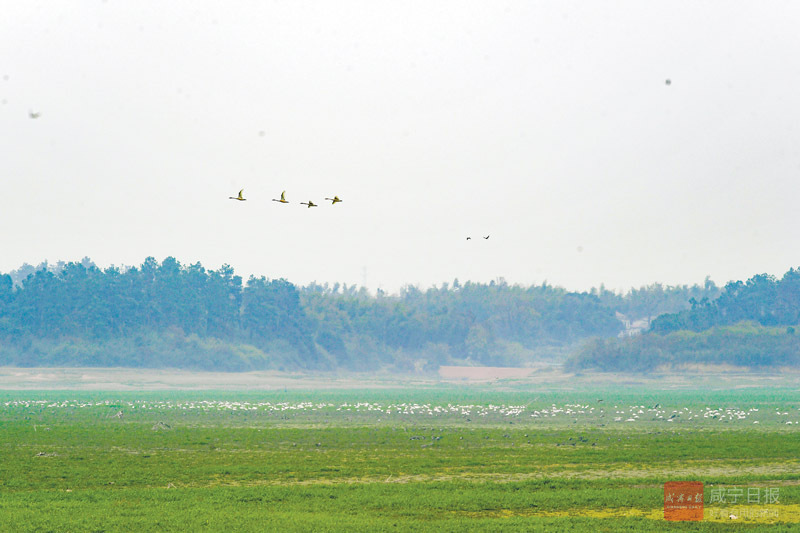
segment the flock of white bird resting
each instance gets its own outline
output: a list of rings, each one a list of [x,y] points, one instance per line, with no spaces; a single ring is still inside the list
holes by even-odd
[[[278,202],[283,204],[290,203],[285,196],[286,191],[282,191],[280,199],[272,199],[272,201]],[[241,189],[238,194],[238,196],[233,197],[229,197],[229,199],[240,201],[246,201],[247,199],[243,197],[243,189]],[[337,195],[332,198],[325,198],[325,200],[329,200],[334,205],[342,201]],[[309,208],[319,206],[310,200],[307,202],[300,202],[301,205],[305,205]]]

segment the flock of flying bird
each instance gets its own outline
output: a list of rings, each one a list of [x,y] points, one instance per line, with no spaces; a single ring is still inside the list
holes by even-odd
[[[272,199],[272,201],[278,202],[283,204],[290,203],[285,197],[285,192],[287,191],[282,191],[280,199]],[[243,189],[241,189],[236,197],[229,197],[229,199],[241,201],[246,201],[246,198],[243,197]],[[325,200],[330,200],[333,205],[342,201],[337,195],[332,198],[325,198]],[[319,206],[310,200],[307,202],[300,202],[301,205],[305,205],[309,208]]]
[[[243,189],[241,189],[236,197],[229,197],[229,199],[240,201],[244,201],[248,200],[243,195]],[[290,203],[285,197],[285,191],[281,192],[280,199],[271,199],[273,201],[285,204]],[[342,201],[337,195],[332,198],[325,197],[325,200],[331,201],[331,204],[334,205]],[[30,110],[28,115],[32,119],[36,119],[40,117],[41,113]],[[300,202],[301,205],[305,205],[309,208],[319,206],[311,200],[307,202]],[[485,240],[489,240],[490,234],[482,237]],[[465,240],[472,240],[472,236],[467,236]],[[667,84],[669,84],[670,80],[667,80]]]
[[[244,189],[241,189],[237,196],[232,196],[228,198],[232,200],[243,201],[247,200],[243,195]],[[272,201],[281,203],[285,204],[290,202],[287,200],[285,195],[286,191],[282,191],[279,199],[272,199]],[[324,199],[330,201],[332,205],[343,201],[337,196],[331,198],[327,197]],[[300,202],[301,205],[305,205],[309,208],[319,206],[310,200],[307,202]],[[488,240],[490,238],[490,234],[482,237],[484,240]],[[472,240],[472,236],[467,236],[465,240]]]
[[[290,202],[286,198],[286,191],[282,191],[280,199],[274,197],[271,201],[283,204],[287,204]],[[242,189],[237,196],[227,196],[231,200],[236,200],[243,202],[247,200],[244,196],[244,189]],[[332,206],[342,201],[337,195],[332,198],[325,198],[326,200],[330,200]],[[35,119],[40,117],[42,114],[34,111],[28,111],[28,117]],[[303,205],[310,207],[319,207],[315,203],[310,200],[307,202],[299,202]],[[485,235],[483,239],[489,239],[489,235]],[[472,237],[467,237],[468,242],[472,240]],[[669,84],[669,80],[667,80],[667,84]]]
[[[241,189],[236,197],[229,197],[229,199],[240,201],[244,201],[248,200],[243,195],[243,189]],[[285,197],[285,191],[281,192],[280,199],[271,199],[273,201],[285,204],[290,202]],[[329,200],[334,205],[342,201],[337,195],[332,198],[325,197],[325,200]],[[319,206],[311,200],[307,202],[300,202],[301,205],[305,205],[309,208]],[[32,111],[29,111],[29,116],[32,120],[40,117],[40,113]],[[490,234],[482,237],[485,240],[489,240]],[[465,240],[472,240],[472,236],[467,236]],[[667,84],[669,84],[669,80],[667,80]]]

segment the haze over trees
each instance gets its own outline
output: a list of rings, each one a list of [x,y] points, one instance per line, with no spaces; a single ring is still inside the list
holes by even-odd
[[[661,366],[676,367],[692,363],[725,364],[754,367],[800,366],[800,337],[797,333],[800,322],[800,270],[790,268],[781,279],[765,274],[755,275],[745,282],[733,281],[726,284],[718,298],[692,298],[688,309],[673,313],[664,313],[653,321],[649,332],[638,337],[625,339],[596,339],[586,343],[569,361],[569,366],[576,369],[592,368],[616,371],[650,371]]]
[[[522,287],[499,280],[486,284],[455,281],[423,290],[409,285],[396,294],[372,293],[356,286],[320,284],[298,287],[286,280],[251,277],[245,281],[227,265],[209,271],[199,263],[185,265],[170,256],[160,263],[151,257],[136,267],[98,269],[88,258],[78,262],[24,266],[0,278],[0,364],[36,366],[61,365],[169,367],[232,370],[267,369],[431,370],[443,364],[520,365],[535,359],[562,359],[573,346],[589,337],[613,338],[624,328],[616,313],[635,318],[686,308],[690,299],[706,302],[716,297],[719,289],[708,279],[704,286],[665,287],[657,283],[622,295],[602,288],[580,293],[549,285]]]

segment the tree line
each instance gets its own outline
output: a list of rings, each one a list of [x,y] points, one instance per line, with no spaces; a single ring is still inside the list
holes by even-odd
[[[356,286],[317,284],[299,287],[286,280],[251,276],[245,281],[228,265],[209,271],[199,263],[184,265],[171,256],[160,262],[151,257],[138,266],[98,268],[88,257],[79,262],[24,266],[0,277],[0,364],[25,365],[77,365],[171,367],[234,370],[265,369],[329,369],[372,370],[382,368],[404,371],[433,369],[443,364],[520,365],[536,357],[562,357],[570,347],[589,337],[615,337],[623,327],[615,314],[622,311],[630,316],[647,316],[688,306],[689,298],[709,299],[718,293],[715,285],[667,287],[657,284],[621,294],[601,288],[577,293],[545,283],[526,287],[508,284],[502,279],[487,284],[455,281],[423,290],[409,285],[396,294],[372,293]]]
[[[693,363],[727,364],[760,368],[786,366],[800,366],[800,336],[796,334],[800,320],[800,269],[791,268],[780,279],[766,274],[759,274],[745,281],[733,281],[726,284],[717,298],[690,299],[688,308],[677,312],[662,314],[652,322],[650,330],[645,334],[635,338],[619,339],[594,339],[584,344],[570,359],[569,366],[576,370],[590,368],[614,371],[648,371],[661,367],[678,367]]]
[[[754,321],[764,326],[795,325],[800,321],[800,269],[792,268],[779,279],[772,275],[760,274],[752,277],[745,282],[733,281],[727,283],[718,298],[690,299],[691,308],[677,312],[661,315],[651,325],[652,331],[662,334],[680,330],[702,331],[717,326],[730,325],[743,321]]]

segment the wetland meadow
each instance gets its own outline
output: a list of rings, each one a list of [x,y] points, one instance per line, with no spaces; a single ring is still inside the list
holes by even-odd
[[[799,391],[785,379],[778,387],[695,388],[602,382],[592,387],[584,376],[571,388],[513,380],[473,383],[363,380],[361,388],[303,388],[313,382],[295,377],[265,388],[209,389],[94,390],[84,387],[59,390],[32,387],[0,391],[0,529],[4,531],[481,531],[727,531],[736,529],[790,531],[800,528]],[[703,482],[703,518],[700,522],[664,520],[665,483],[671,481]]]

